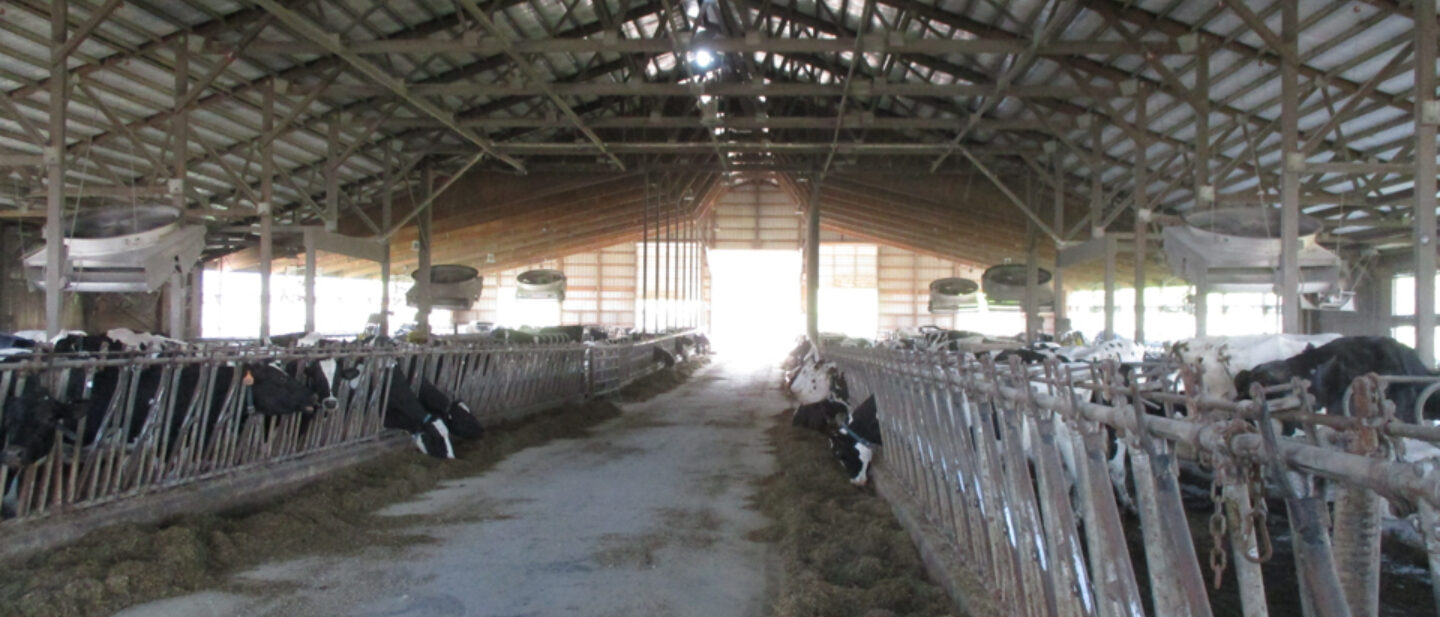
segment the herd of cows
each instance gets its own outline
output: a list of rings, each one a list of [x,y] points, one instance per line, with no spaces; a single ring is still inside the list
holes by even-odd
[[[1124,380],[1133,370],[1170,371],[1171,392],[1183,394],[1183,380],[1176,375],[1181,364],[1198,369],[1197,388],[1202,399],[1232,401],[1249,397],[1253,383],[1266,387],[1291,385],[1294,378],[1306,380],[1317,412],[1348,415],[1348,397],[1354,379],[1370,374],[1410,379],[1388,380],[1384,396],[1393,403],[1394,419],[1415,424],[1440,419],[1440,396],[1428,396],[1426,390],[1440,375],[1426,367],[1413,349],[1388,337],[1322,335],[1267,335],[1191,338],[1151,350],[1121,337],[1086,345],[1048,339],[1028,344],[966,332],[927,328],[912,336],[879,342],[826,335],[822,347],[879,347],[937,354],[960,354],[978,359],[986,356],[1003,365],[1013,362],[1033,366],[1054,358],[1065,363],[1100,363],[1109,359],[1119,369],[1114,373]],[[834,451],[855,486],[865,486],[869,464],[881,439],[874,396],[853,405],[845,374],[804,338],[785,361],[785,386],[797,401],[791,424],[828,433]],[[1117,496],[1126,502],[1123,441],[1112,439],[1111,474],[1116,483]],[[1411,460],[1437,450],[1417,444],[1409,450]],[[1091,392],[1092,402],[1105,402],[1101,391]],[[1157,406],[1153,413],[1177,413]]]
[[[63,448],[94,448],[99,444],[132,446],[148,434],[164,445],[161,457],[185,443],[182,432],[210,433],[223,426],[237,426],[253,415],[264,418],[299,417],[299,434],[338,407],[335,391],[342,381],[355,390],[366,370],[363,359],[313,355],[314,359],[210,364],[195,362],[178,366],[161,362],[144,362],[184,348],[181,342],[114,329],[103,336],[71,332],[47,343],[0,334],[0,364],[26,361],[31,358],[61,359],[74,365],[89,359],[90,366],[54,369],[42,373],[0,372],[0,445],[0,464],[15,470],[50,456],[57,443]],[[485,431],[470,409],[415,372],[415,366],[401,361],[390,373],[382,426],[408,432],[421,452],[438,458],[454,458],[452,439],[477,439]],[[298,351],[328,344],[316,337],[289,337],[280,339]],[[4,486],[6,502],[13,500],[17,475]],[[213,436],[201,433],[197,441],[204,444]],[[137,364],[104,361],[122,358]],[[236,409],[239,417],[226,417]]]
[[[480,439],[486,431],[468,405],[424,376],[442,373],[447,356],[431,357],[423,370],[418,354],[368,354],[403,344],[380,336],[354,342],[301,334],[273,336],[267,346],[236,349],[219,346],[204,348],[159,336],[118,329],[99,335],[71,331],[48,341],[33,333],[0,334],[0,469],[18,470],[58,454],[112,447],[138,451],[141,442],[166,461],[181,446],[201,450],[221,440],[216,431],[234,430],[256,416],[266,436],[278,426],[296,426],[293,441],[304,442],[311,427],[332,427],[342,388],[351,398],[384,396],[382,427],[407,432],[420,452],[439,458],[454,458],[454,441]],[[573,326],[527,331],[497,331],[492,338],[500,345],[638,340],[652,335]],[[656,344],[655,364],[673,365],[678,358],[709,347],[703,337],[685,336],[670,350]],[[3,507],[0,518],[11,516],[19,473],[0,474]],[[395,364],[391,370],[365,365],[378,357]]]

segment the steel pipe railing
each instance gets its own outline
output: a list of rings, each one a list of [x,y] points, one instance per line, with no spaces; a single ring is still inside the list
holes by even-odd
[[[966,354],[830,347],[824,354],[844,372],[854,401],[875,395],[884,445],[877,467],[894,489],[908,495],[964,558],[969,589],[989,589],[999,614],[1079,617],[1152,614],[1200,617],[1219,613],[1207,591],[1229,566],[1244,615],[1268,615],[1264,575],[1257,564],[1272,553],[1267,501],[1287,504],[1301,609],[1307,615],[1375,615],[1378,583],[1381,496],[1433,523],[1440,508],[1440,467],[1434,459],[1413,463],[1398,456],[1400,438],[1440,441],[1436,427],[1398,422],[1383,385],[1408,381],[1370,376],[1357,379],[1349,418],[1315,413],[1304,382],[1253,393],[1255,400],[1222,402],[1174,385],[1199,383],[1194,367],[1176,366],[1126,375],[1113,364],[1067,365],[1052,361],[1039,366],[1003,365]],[[1211,473],[1210,553],[1200,554],[1182,503],[1178,469],[1182,458]],[[1440,528],[1420,524],[1432,564],[1440,565]],[[1273,428],[1281,420],[1305,426],[1305,438],[1280,437]],[[1316,484],[1328,484],[1339,498],[1331,531],[1324,490]],[[1139,519],[1139,539],[1126,532]],[[1146,577],[1132,559],[1143,555]],[[1315,435],[1317,425],[1330,428],[1323,439]]]
[[[645,340],[600,344],[556,342],[509,346],[478,340],[439,339],[430,344],[374,348],[348,344],[303,348],[243,346],[205,346],[158,352],[38,353],[0,363],[0,417],[6,417],[7,405],[20,405],[15,395],[39,384],[72,413],[47,440],[46,452],[33,462],[11,452],[21,439],[18,428],[8,426],[0,452],[0,490],[5,508],[0,525],[131,499],[223,475],[239,473],[333,449],[357,446],[384,437],[384,416],[392,370],[404,370],[414,387],[424,378],[469,407],[481,423],[490,424],[512,412],[610,392],[665,365],[653,361],[656,346],[675,351],[686,332]],[[256,411],[244,367],[276,363],[298,378],[306,363],[329,359],[358,371],[356,378],[331,384],[336,407],[269,417]],[[109,397],[92,389],[98,380],[114,386]],[[91,423],[92,405],[101,418]]]

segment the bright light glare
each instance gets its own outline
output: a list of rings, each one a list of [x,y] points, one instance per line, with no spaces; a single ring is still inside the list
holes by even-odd
[[[794,251],[714,250],[709,253],[713,290],[711,335],[716,350],[722,357],[738,366],[754,367],[779,362],[794,344],[796,339],[803,331],[803,315],[800,304],[800,255]]]
[[[715,57],[713,53],[707,50],[702,49],[695,52],[693,56],[694,61],[697,67],[703,69],[708,69],[715,63]]]
[[[851,288],[821,287],[820,294],[819,328],[821,332],[840,333],[850,337],[870,339],[875,338],[878,328],[878,288]]]

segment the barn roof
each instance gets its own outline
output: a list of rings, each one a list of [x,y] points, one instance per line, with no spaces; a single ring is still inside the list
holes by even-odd
[[[187,126],[185,192],[194,214],[216,229],[215,250],[243,247],[266,174],[261,159],[273,145],[274,210],[289,224],[318,222],[332,206],[355,234],[382,232],[377,209],[387,167],[394,170],[402,202],[422,190],[422,168],[489,179],[473,190],[498,191],[504,177],[553,195],[590,174],[613,174],[613,202],[548,210],[490,199],[520,222],[504,225],[517,247],[560,211],[573,223],[616,214],[573,235],[575,246],[639,236],[632,222],[657,195],[705,194],[746,173],[782,173],[788,184],[821,176],[837,222],[903,243],[931,218],[1022,236],[1028,217],[1055,240],[1076,240],[1095,222],[1129,221],[1138,190],[1153,210],[1177,214],[1199,206],[1277,204],[1283,170],[1281,112],[1286,36],[1296,36],[1299,132],[1308,163],[1302,208],[1327,222],[1327,243],[1385,248],[1408,245],[1415,158],[1415,4],[1388,0],[1303,0],[1296,32],[1282,32],[1282,2],[897,0],[391,0],[71,0],[66,190],[83,197],[128,201],[165,198],[173,186],[176,127]],[[44,197],[43,147],[53,109],[49,1],[6,2],[0,35],[0,217],[21,218]],[[941,185],[1003,183],[1002,198],[972,202],[914,186],[918,177],[947,178]],[[1058,177],[1068,205],[1062,228],[1037,205]],[[923,244],[978,261],[989,256],[982,236],[976,243]],[[1198,202],[1198,169],[1206,170],[1217,199]]]

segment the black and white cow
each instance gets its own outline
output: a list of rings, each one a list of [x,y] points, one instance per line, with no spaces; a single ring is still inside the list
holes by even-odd
[[[441,417],[429,413],[407,381],[402,371],[398,369],[390,371],[389,394],[383,423],[385,427],[403,430],[409,433],[417,448],[422,452],[436,458],[454,459],[454,449],[449,437],[449,431]]]
[[[845,425],[830,435],[832,452],[840,462],[849,476],[852,485],[863,488],[868,482],[868,470],[876,448],[882,444],[875,400],[873,394],[852,411]]]
[[[1199,366],[1202,393],[1209,397],[1233,400],[1237,397],[1234,378],[1242,371],[1267,363],[1285,359],[1300,353],[1310,346],[1322,345],[1341,337],[1337,334],[1301,335],[1272,335],[1220,336],[1198,337],[1175,342],[1170,348],[1170,355],[1184,364]]]
[[[828,433],[836,427],[844,423],[844,419],[849,412],[848,406],[839,400],[827,399],[816,402],[797,406],[792,412],[791,423],[794,426]]]
[[[1337,414],[1346,408],[1345,395],[1355,379],[1370,373],[1382,375],[1428,377],[1437,375],[1425,366],[1413,349],[1389,337],[1377,336],[1355,336],[1335,339],[1318,347],[1311,345],[1301,352],[1286,359],[1268,362],[1238,373],[1235,378],[1235,387],[1243,395],[1247,395],[1253,383],[1270,386],[1288,383],[1295,377],[1310,380],[1310,393],[1315,397],[1317,407]],[[1395,383],[1388,386],[1385,394],[1395,405],[1396,418],[1406,422],[1417,422],[1416,403],[1419,395],[1427,384],[1413,384]],[[1424,417],[1440,417],[1440,400],[1432,396],[1425,404]]]
[[[485,430],[464,402],[452,399],[428,380],[422,379],[418,393],[419,400],[429,414],[441,418],[451,434],[461,439],[478,439],[483,437]]]

